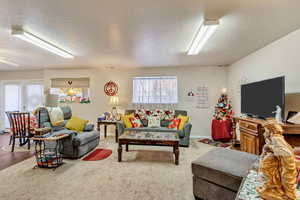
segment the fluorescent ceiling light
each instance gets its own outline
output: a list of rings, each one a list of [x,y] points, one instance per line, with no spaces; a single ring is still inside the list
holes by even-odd
[[[24,29],[12,29],[11,35],[12,33],[12,35],[35,45],[51,52],[65,58],[74,58],[74,56],[70,53],[48,42],[34,35],[33,34],[23,30]]]
[[[205,44],[208,40],[213,34],[216,30],[219,24],[219,21],[217,20],[212,20],[208,21],[204,21],[201,25],[194,38],[193,39],[191,44],[187,53],[189,55],[195,55],[199,53],[204,46]]]
[[[8,60],[4,58],[0,58],[0,62],[6,64],[17,67],[20,65],[16,63]]]

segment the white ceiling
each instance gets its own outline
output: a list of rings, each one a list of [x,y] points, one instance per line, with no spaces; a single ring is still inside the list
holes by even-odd
[[[0,70],[35,69],[54,67],[82,66],[99,67],[113,66],[118,67],[177,66],[197,65],[195,66],[225,65],[230,64],[277,39],[300,27],[300,0],[183,0],[162,0],[158,1],[140,0],[11,0],[0,0],[0,57],[5,57],[9,60],[19,63],[21,67],[17,68],[0,63]],[[67,50],[75,55],[74,60],[64,59],[16,38],[10,35],[10,29],[12,25],[21,25],[27,30]],[[205,12],[208,18],[220,17],[221,24],[217,31],[210,39],[200,54],[196,56],[187,56],[185,53]]]

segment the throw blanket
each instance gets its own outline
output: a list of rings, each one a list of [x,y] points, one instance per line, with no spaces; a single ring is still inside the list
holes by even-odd
[[[64,122],[64,117],[62,109],[59,107],[47,107],[47,109],[49,116],[52,126],[58,126],[62,123]]]

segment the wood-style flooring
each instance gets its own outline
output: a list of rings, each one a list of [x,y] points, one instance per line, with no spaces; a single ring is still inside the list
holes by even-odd
[[[25,160],[33,156],[34,154],[34,153],[29,151],[23,152],[8,152],[1,150],[1,147],[6,146],[9,144],[10,135],[8,134],[3,134],[5,135],[0,135],[0,170],[4,169],[15,164]]]

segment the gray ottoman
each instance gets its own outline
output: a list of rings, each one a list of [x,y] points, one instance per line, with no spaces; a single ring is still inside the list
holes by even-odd
[[[239,151],[229,149],[221,148],[215,148],[192,162],[193,184],[193,189],[194,195],[196,199],[211,200],[234,200],[242,180],[246,175],[249,168],[258,160],[258,156],[251,154]]]

